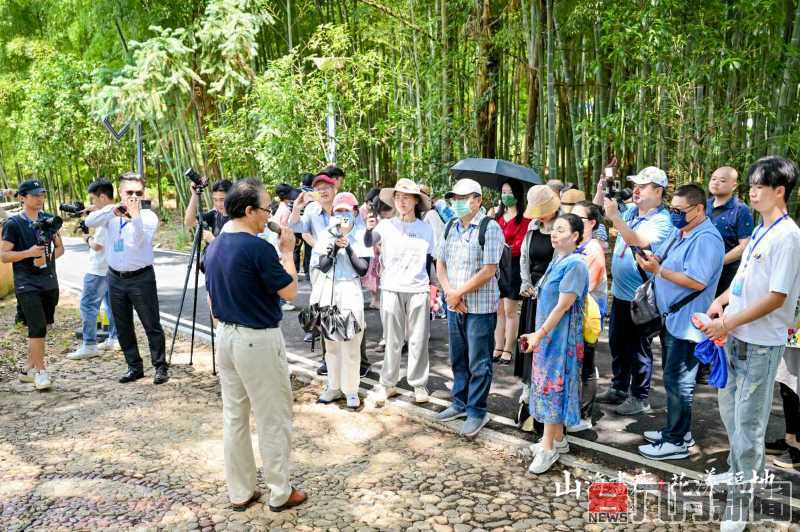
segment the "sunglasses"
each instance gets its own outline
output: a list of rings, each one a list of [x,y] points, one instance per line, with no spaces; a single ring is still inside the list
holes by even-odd
[[[137,191],[133,191],[127,190],[129,191],[125,191],[125,195],[130,196],[134,196],[134,195],[138,197],[143,197],[144,193],[145,192],[141,190]]]
[[[688,207],[684,210],[677,208],[673,207],[669,207],[669,212],[673,214],[679,215],[680,214],[685,214],[690,210],[696,207],[700,204],[696,205],[693,205]]]

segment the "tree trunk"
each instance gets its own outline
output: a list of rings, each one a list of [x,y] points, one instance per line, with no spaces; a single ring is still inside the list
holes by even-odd
[[[492,29],[496,21],[492,13],[492,0],[479,0],[478,7],[480,11],[480,35],[478,36],[479,50],[477,88],[475,97],[477,106],[477,131],[479,150],[483,158],[496,158],[497,138],[497,82],[499,63],[499,58],[492,40]]]
[[[546,52],[547,56],[546,60],[547,66],[547,117],[548,139],[548,179],[558,179],[557,156],[556,105],[555,83],[553,53],[554,40],[553,19],[553,0],[547,0],[546,4],[547,28],[547,48]]]

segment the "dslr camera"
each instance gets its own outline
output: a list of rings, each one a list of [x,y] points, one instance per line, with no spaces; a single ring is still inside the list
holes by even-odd
[[[208,182],[206,178],[200,175],[197,171],[190,167],[185,171],[184,176],[192,182],[197,190],[201,190],[207,186]]]
[[[48,245],[53,238],[61,228],[63,224],[62,218],[55,216],[47,216],[42,218],[41,218],[32,224],[32,228],[37,232],[37,245],[44,246]]]

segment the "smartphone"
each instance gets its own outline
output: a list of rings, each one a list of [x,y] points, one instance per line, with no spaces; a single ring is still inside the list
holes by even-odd
[[[308,199],[310,201],[320,201],[320,193],[317,191],[312,191],[305,193],[305,195]]]
[[[606,178],[613,178],[614,176],[614,168],[609,166],[604,168],[604,174]]]
[[[269,221],[267,224],[268,229],[275,233],[279,235],[281,234],[281,228],[279,224],[277,222],[273,221]]]
[[[635,246],[630,246],[632,252],[636,255],[638,255],[644,259],[645,259],[649,258],[642,248]]]

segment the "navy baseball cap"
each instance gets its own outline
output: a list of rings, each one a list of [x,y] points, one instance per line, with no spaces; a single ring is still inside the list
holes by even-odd
[[[43,194],[47,192],[46,188],[44,188],[41,182],[37,180],[26,180],[18,187],[17,195],[24,196],[29,194],[34,195],[39,195]]]

